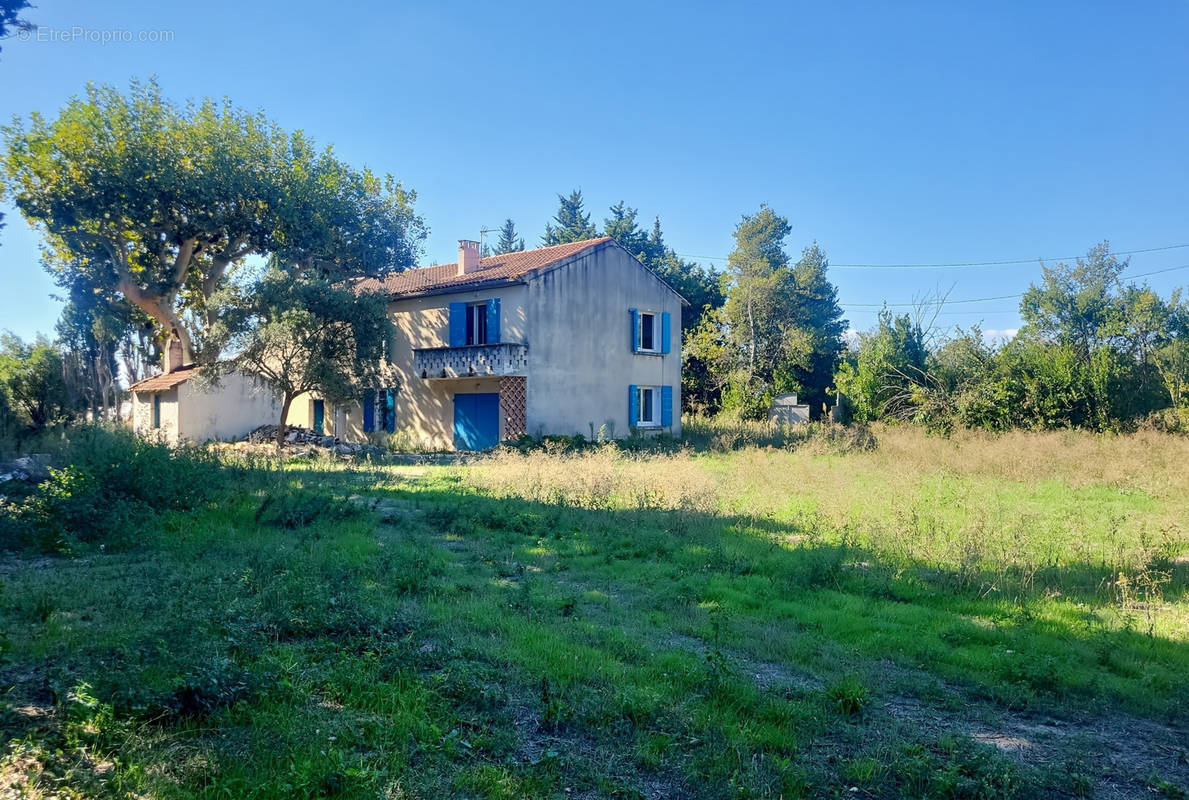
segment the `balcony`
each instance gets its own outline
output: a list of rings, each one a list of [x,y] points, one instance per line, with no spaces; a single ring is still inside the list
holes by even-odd
[[[527,345],[515,343],[499,343],[458,347],[419,348],[413,350],[414,372],[424,379],[433,380],[491,376],[508,376],[527,375]]]

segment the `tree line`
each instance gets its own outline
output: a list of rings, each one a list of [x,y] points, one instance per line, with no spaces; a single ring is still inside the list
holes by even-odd
[[[10,335],[0,340],[0,433],[41,428],[60,418],[112,416],[118,406],[120,377],[132,382],[156,371],[171,341],[208,381],[237,369],[263,377],[288,404],[302,392],[317,391],[332,401],[359,398],[364,388],[393,382],[384,358],[385,304],[365,280],[415,266],[428,231],[414,207],[416,194],[393,178],[350,166],[300,131],[285,131],[263,115],[211,100],[181,106],[166,100],[156,82],[133,82],[127,92],[91,85],[50,120],[36,114],[3,127],[2,190],[44,237],[43,261],[66,300],[54,339],[25,343]],[[840,400],[835,416],[918,422],[933,429],[1037,427],[1130,428],[1149,418],[1175,428],[1189,399],[1189,305],[1178,291],[1166,298],[1123,280],[1127,266],[1102,243],[1073,264],[1046,265],[1021,302],[1022,330],[1006,345],[990,345],[977,327],[938,337],[923,313],[896,315],[884,308],[874,329],[850,339],[826,253],[816,242],[794,255],[787,251],[791,222],[766,205],[741,217],[734,229],[734,247],[722,271],[685,259],[666,241],[658,215],[645,227],[637,210],[620,200],[596,225],[579,189],[558,196],[558,208],[539,239],[546,246],[609,235],[690,302],[682,311],[683,411],[742,419],[764,419],[774,396],[796,392],[816,419]],[[507,218],[486,251],[496,255],[526,249],[525,239]]]

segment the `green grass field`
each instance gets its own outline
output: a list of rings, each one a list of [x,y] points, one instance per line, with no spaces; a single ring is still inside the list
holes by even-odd
[[[636,454],[611,449],[500,454],[458,465],[384,466],[318,462],[235,466],[235,484],[198,508],[154,514],[130,543],[76,545],[68,555],[0,555],[2,795],[38,797],[736,798],[859,797],[1186,797],[1189,780],[1189,440],[1165,436],[1096,437],[1073,433],[932,439],[914,430],[878,430],[879,448],[865,451],[821,436],[791,450],[756,447],[691,427],[695,448]]]

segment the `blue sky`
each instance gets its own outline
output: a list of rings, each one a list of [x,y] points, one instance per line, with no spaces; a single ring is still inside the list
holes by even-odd
[[[56,110],[89,80],[126,87],[129,78],[157,75],[166,93],[177,100],[223,95],[333,145],[352,163],[392,173],[414,190],[431,231],[423,262],[453,261],[457,241],[512,216],[530,243],[537,242],[561,192],[581,187],[596,221],[621,198],[649,220],[659,213],[669,242],[681,253],[722,258],[739,217],[766,202],[792,222],[791,252],[817,239],[834,264],[951,263],[1071,256],[1106,238],[1120,251],[1189,243],[1189,2],[849,3],[655,4],[375,3],[339,8],[311,2],[104,3],[44,0],[27,17],[48,30],[170,31],[172,42],[116,42],[6,40],[0,57],[0,118]],[[860,304],[903,303],[940,288],[959,300],[1021,293],[1040,272],[1033,262],[984,268],[831,271],[854,329],[872,326],[876,310]],[[51,329],[57,314],[52,285],[38,266],[37,238],[8,206],[0,237],[0,326],[26,336]],[[939,322],[1008,330],[1018,326],[1017,303],[1010,299],[948,306]],[[1132,273],[1189,264],[1189,247],[1132,256]],[[1162,293],[1189,282],[1188,268],[1148,278]]]

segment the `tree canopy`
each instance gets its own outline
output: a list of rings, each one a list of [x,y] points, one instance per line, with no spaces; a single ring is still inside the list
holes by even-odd
[[[233,355],[207,367],[204,378],[217,380],[234,370],[263,379],[282,400],[278,437],[283,437],[284,421],[295,397],[311,391],[335,404],[357,401],[366,387],[394,385],[386,365],[386,344],[390,335],[384,295],[358,292],[350,283],[336,282],[313,270],[296,274],[273,264],[261,277],[243,286],[229,286],[212,299],[219,312],[211,334]]]
[[[206,301],[221,287],[229,271],[252,256],[277,255],[282,263],[318,269],[330,276],[375,275],[413,265],[426,229],[411,207],[416,197],[393,179],[348,166],[329,148],[319,149],[303,132],[286,133],[263,115],[210,99],[180,107],[164,98],[156,82],[133,82],[128,92],[91,84],[84,95],[72,98],[53,121],[36,114],[3,128],[6,151],[3,164],[9,191],[23,215],[43,232],[50,251],[47,266],[65,286],[84,273],[90,282],[112,288],[155,322],[159,336],[179,339],[185,362],[192,362],[211,319]]]
[[[788,220],[763,204],[757,213],[744,216],[734,231],[736,246],[729,257],[725,280],[725,302],[720,310],[706,316],[700,328],[691,335],[691,348],[716,377],[724,409],[744,417],[763,417],[773,396],[793,391],[806,396],[815,413],[824,399],[842,346],[842,335],[846,326],[837,302],[836,290],[826,277],[828,263],[825,254],[816,244],[804,251],[800,260],[792,265],[783,245],[791,230]]]

